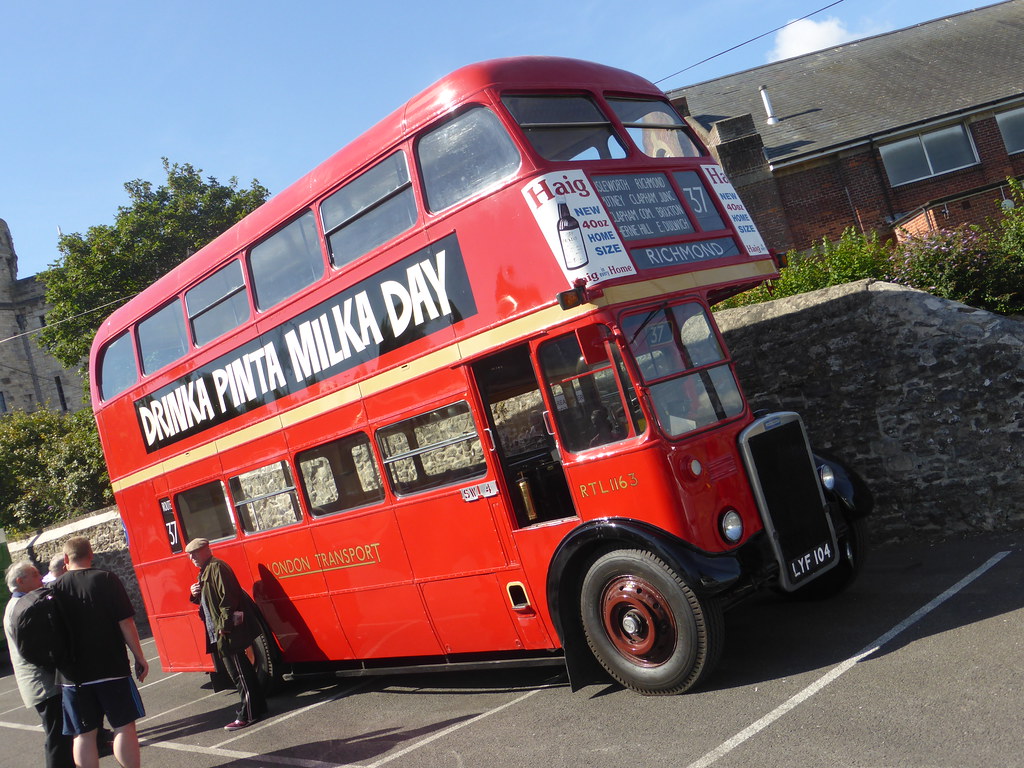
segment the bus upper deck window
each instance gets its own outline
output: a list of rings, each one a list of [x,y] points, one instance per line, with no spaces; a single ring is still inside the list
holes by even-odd
[[[131,335],[126,332],[119,336],[104,349],[100,365],[99,387],[102,400],[107,400],[124,391],[133,385],[138,381],[138,375]]]
[[[239,326],[249,318],[249,305],[239,260],[234,260],[207,278],[185,293],[186,308],[195,343],[200,346]]]
[[[143,372],[149,374],[154,372],[185,355],[189,348],[185,330],[184,317],[180,302],[175,300],[138,324],[138,336]]]
[[[327,237],[332,262],[337,268],[354,260],[411,228],[417,221],[418,213],[405,156],[402,152],[396,152],[343,187],[324,201],[320,207],[324,232]]]
[[[250,253],[250,265],[257,306],[263,310],[273,307],[317,280],[323,275],[324,263],[313,213],[308,210],[304,215],[286,226],[253,248]]]
[[[521,161],[517,148],[496,115],[486,107],[474,107],[426,134],[419,141],[416,149],[428,206],[431,211],[441,211],[510,176],[518,169]]]
[[[551,161],[575,161],[625,158],[627,154],[611,123],[590,97],[579,95],[545,96],[506,95],[503,102],[523,131],[526,138],[541,157]]]
[[[688,129],[677,112],[666,103],[655,100],[633,99],[608,99],[609,103],[627,130],[632,140],[640,150],[650,157],[697,157],[701,155],[701,151],[689,135]]]

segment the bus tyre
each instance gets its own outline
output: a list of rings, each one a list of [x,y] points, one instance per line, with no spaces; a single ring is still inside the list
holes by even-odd
[[[619,684],[646,695],[665,695],[685,692],[701,682],[715,667],[721,652],[724,630],[720,603],[712,598],[701,597],[666,563],[650,552],[641,550],[615,550],[598,557],[591,565],[582,582],[580,596],[581,622],[589,647],[600,664]]]
[[[282,676],[283,672],[279,655],[276,647],[268,633],[264,631],[254,641],[246,653],[254,667],[258,681],[265,695],[271,695],[279,690],[283,681]]]

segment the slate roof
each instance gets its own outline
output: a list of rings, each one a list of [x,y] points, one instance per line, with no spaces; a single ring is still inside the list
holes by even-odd
[[[762,137],[769,161],[776,166],[864,141],[869,138],[1020,97],[1024,100],[1024,0],[1003,2],[670,91],[670,98],[686,97],[691,116],[708,132],[718,119],[751,114]],[[758,87],[766,85],[778,124],[768,126]]]

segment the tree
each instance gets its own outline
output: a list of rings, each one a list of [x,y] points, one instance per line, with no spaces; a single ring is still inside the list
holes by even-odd
[[[135,180],[125,184],[131,203],[118,209],[114,224],[91,226],[84,237],[78,233],[61,236],[58,245],[62,259],[38,276],[46,288],[46,300],[52,309],[47,313],[47,327],[39,334],[39,343],[67,368],[85,367],[92,339],[103,318],[267,200],[268,191],[254,179],[249,189],[240,189],[234,176],[226,186],[211,176],[204,181],[199,170],[188,164],[171,164],[165,157],[162,164],[167,175],[166,184],[155,188],[149,181]]]
[[[113,498],[92,413],[88,409],[68,414],[41,409],[31,413],[12,411],[0,419],[0,527],[10,532],[28,531],[47,526],[113,504]]]

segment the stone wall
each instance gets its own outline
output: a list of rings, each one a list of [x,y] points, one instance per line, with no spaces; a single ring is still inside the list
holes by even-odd
[[[871,527],[876,538],[887,539],[1024,528],[1024,323],[888,283],[861,281],[751,307],[715,313],[736,361],[741,382],[753,408],[796,410],[805,418],[813,445],[848,459],[872,486],[878,506]]]
[[[52,556],[62,551],[64,541],[73,536],[84,536],[90,539],[94,553],[94,566],[115,572],[123,582],[136,610],[136,622],[143,631],[148,625],[146,610],[128,551],[127,542],[121,519],[115,506],[49,529],[28,538],[8,543],[12,561],[27,559],[33,562],[44,575]]]

